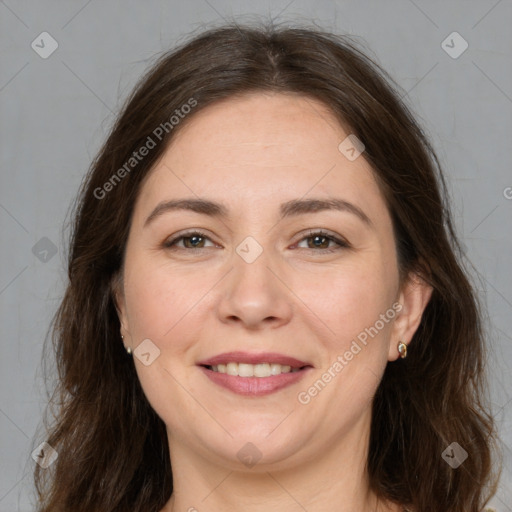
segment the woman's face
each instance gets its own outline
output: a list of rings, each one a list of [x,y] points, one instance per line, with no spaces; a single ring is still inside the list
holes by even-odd
[[[240,467],[252,457],[262,467],[289,467],[335,449],[341,443],[367,442],[372,398],[388,361],[398,358],[397,341],[409,342],[418,323],[423,303],[416,292],[400,289],[391,218],[368,163],[351,148],[347,135],[323,104],[303,96],[259,93],[220,102],[195,114],[177,135],[142,186],[135,207],[126,253],[122,288],[117,295],[124,342],[135,350],[134,364],[148,400],[167,426],[171,447],[180,446],[227,467]],[[186,200],[182,208],[172,207],[170,202]]]

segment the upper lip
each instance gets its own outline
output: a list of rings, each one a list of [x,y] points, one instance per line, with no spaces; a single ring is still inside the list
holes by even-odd
[[[312,366],[307,362],[302,361],[296,358],[290,357],[283,354],[266,352],[264,353],[251,353],[236,351],[221,354],[199,362],[197,364],[201,366],[212,366],[220,364],[226,364],[231,362],[251,364],[260,364],[265,363],[287,365],[293,368],[301,368],[305,366]]]

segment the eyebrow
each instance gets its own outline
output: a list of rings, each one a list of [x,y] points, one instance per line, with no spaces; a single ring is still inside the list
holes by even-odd
[[[280,215],[281,219],[306,214],[329,210],[341,211],[353,214],[370,227],[374,227],[368,216],[357,206],[345,200],[337,198],[311,198],[309,199],[296,199],[285,202],[280,205]],[[181,210],[189,211],[217,218],[229,218],[229,210],[224,204],[209,200],[200,198],[183,198],[170,200],[159,203],[147,218],[144,224],[145,227],[158,217],[167,212]]]

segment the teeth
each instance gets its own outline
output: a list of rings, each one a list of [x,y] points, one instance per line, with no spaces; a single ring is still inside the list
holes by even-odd
[[[282,366],[279,364],[272,364],[271,363],[270,368],[271,375],[279,375],[282,371]],[[284,368],[288,368],[290,367],[286,367]]]
[[[254,374],[254,365],[248,364],[239,363],[238,366],[238,375],[242,377],[252,377]]]
[[[254,376],[259,377],[269,377],[271,374],[271,366],[267,363],[262,363],[264,364],[260,364],[254,365]]]
[[[297,372],[300,368],[294,368],[293,371],[289,365],[282,365],[274,363],[265,363],[253,365],[253,364],[230,362],[230,363],[211,366],[211,370],[218,372],[234,376],[247,377],[267,377],[277,375],[284,373]]]
[[[228,375],[237,376],[238,376],[238,364],[236,363],[228,363],[227,366],[226,372]]]

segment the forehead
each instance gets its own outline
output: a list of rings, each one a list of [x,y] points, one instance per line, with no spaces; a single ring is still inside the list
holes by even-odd
[[[195,113],[176,135],[146,180],[139,194],[138,202],[145,210],[162,200],[193,195],[218,199],[232,204],[234,209],[247,210],[248,204],[268,207],[275,196],[277,205],[283,201],[306,196],[339,196],[356,203],[375,215],[380,216],[385,205],[369,164],[361,157],[351,161],[337,147],[351,134],[344,129],[331,111],[322,103],[312,98],[291,94],[270,94],[256,93],[241,97],[224,100]]]
[[[200,144],[202,151],[187,155],[189,159],[195,156],[202,158],[208,153],[222,154],[225,162],[241,165],[250,165],[256,156],[260,164],[277,165],[296,164],[297,157],[306,156],[308,162],[329,154],[336,155],[339,137],[346,135],[333,113],[322,103],[314,99],[294,94],[260,93],[253,93],[240,97],[230,98],[214,104],[197,113],[171,143],[169,151],[177,154]],[[310,152],[323,148],[322,155],[315,155]],[[231,157],[237,158],[231,162]]]

